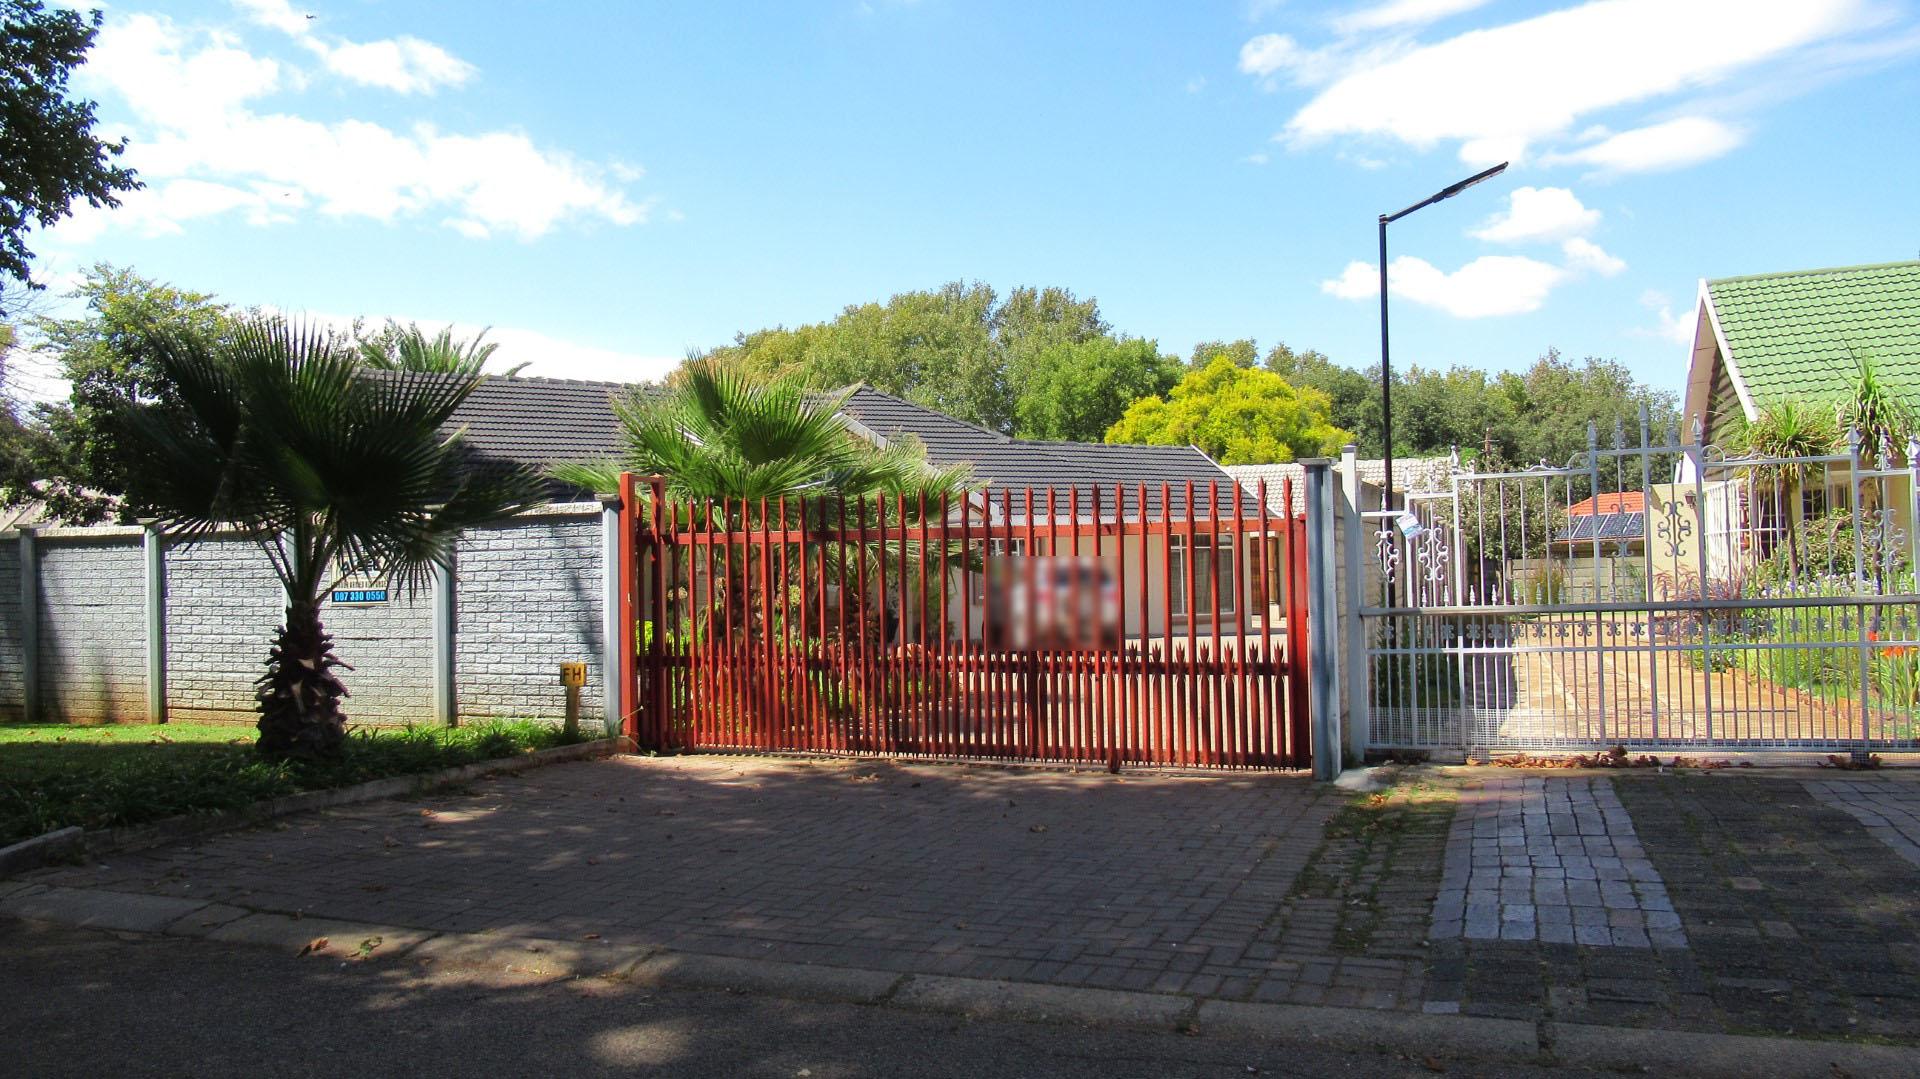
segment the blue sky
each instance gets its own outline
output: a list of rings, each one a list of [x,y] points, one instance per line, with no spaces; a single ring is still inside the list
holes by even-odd
[[[1064,286],[1097,299],[1114,327],[1183,353],[1197,340],[1246,336],[1320,349],[1353,366],[1377,362],[1373,220],[1495,160],[1513,158],[1509,174],[1393,226],[1396,362],[1521,368],[1546,348],[1621,358],[1647,381],[1678,389],[1698,278],[1920,257],[1920,16],[1898,0],[1602,0],[1562,5],[1456,0],[1082,4],[867,0],[751,4],[513,3],[372,0],[115,1],[90,66],[77,80],[150,185],[114,213],[85,213],[35,241],[53,278],[100,258],[231,300],[339,319],[359,315],[492,328],[505,360],[532,360],[532,375],[656,377],[689,347],[724,343],[737,331],[829,318],[843,305],[957,279]]]

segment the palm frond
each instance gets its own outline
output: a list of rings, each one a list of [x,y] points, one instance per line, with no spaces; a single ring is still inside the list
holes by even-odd
[[[182,410],[139,418],[141,450],[168,467],[149,508],[168,531],[192,540],[221,527],[239,526],[257,537],[290,536],[290,553],[276,568],[292,596],[318,598],[339,566],[390,573],[406,587],[416,587],[432,564],[445,563],[459,531],[539,503],[543,493],[538,478],[522,471],[473,473],[460,435],[443,435],[455,411],[477,385],[478,373],[406,371],[374,378],[326,331],[273,318],[240,323],[228,340],[212,348],[186,339],[168,339],[160,349],[160,365],[181,389]]]

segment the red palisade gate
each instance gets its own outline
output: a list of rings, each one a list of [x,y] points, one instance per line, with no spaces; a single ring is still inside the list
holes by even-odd
[[[1245,492],[1232,483],[1007,490],[924,497],[669,501],[661,479],[622,477],[622,562],[626,732],[644,747],[668,750],[736,750],[1229,768],[1306,768],[1309,764],[1304,526],[1268,511],[1265,490]]]

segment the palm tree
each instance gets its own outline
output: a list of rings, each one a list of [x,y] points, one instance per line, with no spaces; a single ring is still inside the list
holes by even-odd
[[[616,403],[624,451],[618,460],[557,465],[549,471],[556,480],[605,494],[617,490],[620,472],[663,476],[667,502],[678,526],[740,533],[777,519],[782,530],[806,522],[846,535],[856,517],[882,537],[888,528],[921,523],[938,513],[943,497],[966,490],[968,468],[931,466],[918,442],[909,438],[878,447],[850,431],[838,414],[849,393],[819,394],[792,377],[764,377],[703,358],[684,365],[663,393],[639,392]],[[856,581],[869,582],[863,622],[845,627],[815,627],[821,645],[863,654],[886,647],[910,608],[926,612],[929,600],[894,581],[896,588],[877,585],[903,554],[912,559],[919,543],[882,539],[847,544],[790,544],[783,551],[735,539],[717,560],[711,547],[697,564],[690,558],[669,563],[669,594],[684,598],[684,619],[672,615],[664,633],[699,648],[719,650],[777,637],[788,624],[806,622],[798,606],[801,574],[814,573],[829,587],[853,590]],[[775,694],[809,694],[820,690],[749,669],[741,678],[769,678]],[[935,563],[959,563],[968,556],[956,548],[934,554]],[[862,680],[850,692],[879,692]],[[732,639],[723,641],[720,626],[732,627]],[[696,575],[713,602],[707,608]],[[755,591],[771,602],[750,602]]]
[[[910,438],[880,448],[852,434],[837,415],[850,392],[818,394],[793,377],[760,377],[711,360],[695,358],[680,369],[665,393],[638,392],[614,403],[625,451],[619,460],[560,464],[550,471],[556,479],[604,494],[617,490],[620,471],[665,476],[667,493],[674,501],[776,499],[782,496],[833,495],[864,497],[878,494],[933,497],[963,488],[968,471],[965,467],[933,468],[918,443]]]
[[[1895,460],[1881,460],[1889,451],[1896,457],[1916,428],[1914,410],[1881,378],[1870,357],[1853,354],[1856,371],[1848,396],[1840,405],[1840,420],[1845,426],[1860,432],[1862,464],[1868,468],[1897,468]]]
[[[456,338],[448,327],[430,339],[417,324],[408,324],[404,329],[390,320],[381,332],[357,343],[361,363],[377,370],[479,375],[487,361],[498,348],[498,344],[484,341],[487,331],[483,330],[469,341]],[[523,361],[504,372],[505,377],[514,377],[528,365]]]
[[[1839,429],[1832,410],[1789,397],[1767,402],[1739,435],[1740,449],[1750,456],[1763,459],[1750,467],[1756,477],[1773,486],[1781,509],[1780,515],[1790,579],[1798,579],[1800,569],[1799,530],[1803,514],[1801,490],[1805,480],[1817,467],[1799,459],[1830,454],[1839,440]]]
[[[338,580],[355,573],[389,574],[405,592],[418,588],[434,565],[446,566],[454,538],[464,529],[540,502],[538,480],[525,473],[466,472],[460,438],[439,433],[479,378],[475,372],[367,377],[353,354],[325,333],[274,318],[238,323],[230,337],[214,343],[182,335],[163,335],[157,343],[158,363],[179,394],[179,410],[133,412],[136,449],[152,467],[145,507],[165,532],[191,543],[236,528],[268,557],[287,597],[286,617],[270,649],[266,673],[257,682],[259,749],[272,757],[322,757],[338,752],[346,729],[338,699],[346,695],[319,609]]]

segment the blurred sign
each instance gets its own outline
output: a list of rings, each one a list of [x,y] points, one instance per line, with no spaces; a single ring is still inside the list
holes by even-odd
[[[580,687],[585,685],[587,665],[583,662],[564,662],[559,664],[559,676],[560,684],[564,687]]]
[[[989,558],[985,575],[983,639],[988,648],[1097,649],[1118,647],[1122,634],[1121,599],[1117,580],[1108,560],[1090,556],[1014,556]]]

